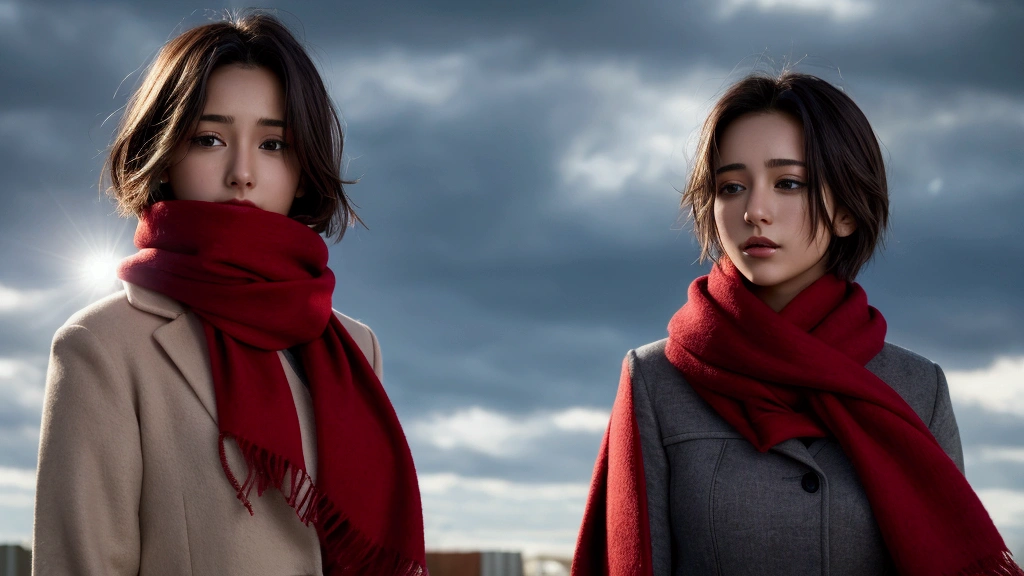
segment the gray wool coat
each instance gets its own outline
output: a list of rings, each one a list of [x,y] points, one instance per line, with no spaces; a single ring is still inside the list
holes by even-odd
[[[855,470],[834,438],[814,439],[808,447],[800,438],[788,439],[762,454],[728,424],[692,388],[664,355],[665,339],[629,352],[627,356],[635,411],[640,432],[651,530],[654,576],[752,575],[821,576],[862,576],[896,573]],[[891,386],[913,408],[960,470],[964,470],[961,442],[944,375],[936,364],[903,348],[888,343],[865,367]]]

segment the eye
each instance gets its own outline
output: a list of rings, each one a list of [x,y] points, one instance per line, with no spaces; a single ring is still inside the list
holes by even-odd
[[[276,139],[264,141],[259,147],[264,150],[275,151],[281,151],[287,148],[287,145],[284,141]]]
[[[796,180],[790,179],[784,179],[777,182],[776,186],[786,190],[797,190],[806,187],[805,183]]]
[[[225,145],[221,139],[212,135],[200,135],[191,139],[191,142],[196,145],[202,147],[212,147],[220,145],[220,146]]]
[[[733,183],[723,185],[719,189],[719,193],[726,195],[732,195],[737,193],[743,190],[743,186]]]

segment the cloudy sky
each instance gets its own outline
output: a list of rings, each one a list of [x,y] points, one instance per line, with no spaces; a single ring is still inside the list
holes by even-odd
[[[1024,7],[1015,0],[831,0],[745,0],[536,2],[412,1],[289,3],[279,14],[312,51],[346,122],[347,176],[361,179],[349,190],[370,229],[353,229],[331,251],[331,267],[339,274],[334,307],[371,325],[382,343],[388,389],[411,442],[423,492],[428,547],[495,548],[570,554],[624,353],[665,336],[668,318],[684,301],[687,284],[708,269],[695,263],[698,250],[677,208],[697,125],[722,89],[748,72],[794,67],[837,83],[861,105],[882,141],[890,175],[892,226],[886,249],[858,278],[889,322],[888,340],[936,360],[947,372],[965,447],[969,478],[1014,551],[1024,555],[1024,214]],[[84,281],[82,265],[97,254],[129,255],[135,222],[119,219],[97,188],[106,149],[125,101],[159,46],[182,29],[208,21],[206,9],[241,8],[233,3],[75,2],[0,0],[0,307],[0,541],[28,542],[46,360],[51,336],[70,314],[115,287]]]

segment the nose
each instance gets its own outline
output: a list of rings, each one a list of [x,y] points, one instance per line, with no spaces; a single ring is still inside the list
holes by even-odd
[[[237,147],[230,158],[230,164],[227,169],[225,174],[226,180],[225,184],[237,192],[243,192],[248,191],[254,188],[256,184],[256,180],[254,170],[254,162],[251,153],[243,149],[243,147]]]
[[[748,224],[755,225],[769,225],[773,222],[774,204],[774,195],[769,185],[755,184],[751,189],[747,197],[746,209],[744,215],[744,219]]]

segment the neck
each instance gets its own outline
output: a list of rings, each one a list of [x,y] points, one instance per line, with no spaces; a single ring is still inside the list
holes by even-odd
[[[825,275],[825,258],[823,257],[817,264],[804,272],[792,278],[778,284],[767,286],[756,285],[745,279],[744,282],[747,286],[756,296],[773,310],[778,313],[806,288]]]

